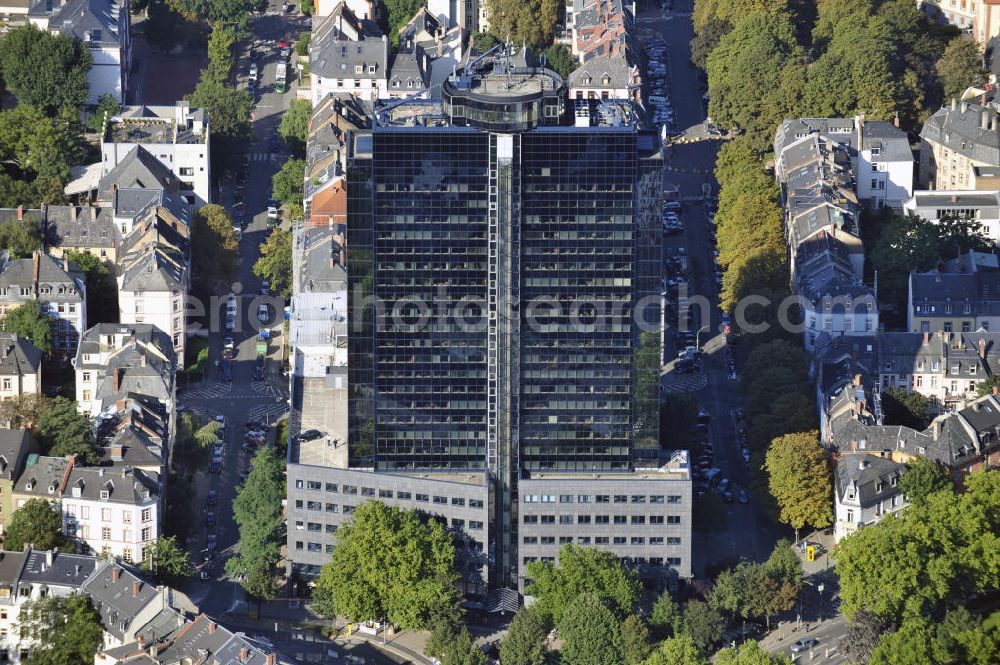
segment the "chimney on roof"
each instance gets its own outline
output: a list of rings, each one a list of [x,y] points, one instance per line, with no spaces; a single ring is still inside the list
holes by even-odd
[[[346,251],[343,249],[341,249],[338,254],[339,258],[339,263],[341,267],[346,267]]]
[[[862,384],[862,375],[859,373],[854,375],[854,380],[853,382],[855,386],[861,386]]]
[[[33,253],[33,276],[34,292],[37,297],[38,294],[38,285],[40,270],[40,252],[36,250]]]
[[[48,549],[45,553],[45,563],[47,568],[52,566],[53,560],[53,551]]]
[[[274,653],[268,653],[265,658],[265,665],[276,665],[276,657]]]
[[[113,391],[116,395],[118,393],[120,386],[120,376],[121,368],[113,368],[112,379],[112,385]]]
[[[132,582],[132,594],[133,598],[137,598],[140,592],[141,588],[141,583],[137,580]]]
[[[239,659],[240,663],[247,663],[249,659],[249,648],[245,646],[240,648]]]
[[[956,98],[952,98],[951,103],[951,110],[954,111],[957,109],[957,100]]]
[[[984,130],[988,129],[989,123],[989,117],[990,111],[984,108],[981,112],[980,124],[980,128]]]
[[[121,569],[116,566],[112,568],[112,582],[116,582],[120,579],[121,573]]]
[[[1000,387],[996,386],[992,386],[992,395],[995,396],[1000,396]]]
[[[24,210],[23,206],[19,205],[17,209],[17,218],[18,222],[23,221],[23,216]]]
[[[159,651],[159,644],[154,641],[150,646],[148,652],[151,658],[157,658]]]
[[[938,418],[933,421],[933,440],[935,441],[939,440],[942,432],[942,422],[940,418]]]
[[[863,455],[859,461],[859,469],[862,470],[866,469],[868,465],[868,461],[864,457]]]
[[[210,621],[208,625],[208,632],[209,634],[213,634],[216,632],[217,628],[217,623],[213,622]]]
[[[980,358],[985,360],[986,354],[986,342],[984,338],[980,338],[977,344],[978,354]]]
[[[140,366],[145,368],[146,364],[146,355],[144,351],[140,353]]]
[[[145,648],[145,636],[141,634],[137,636],[137,642],[140,649],[140,650],[144,650]]]
[[[923,345],[925,346],[929,344],[930,333],[926,330],[923,334]]]

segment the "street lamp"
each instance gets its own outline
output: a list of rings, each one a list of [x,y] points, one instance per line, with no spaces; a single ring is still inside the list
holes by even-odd
[[[696,333],[696,348],[700,348],[700,333],[705,330],[709,329],[710,325],[705,325],[700,328]]]

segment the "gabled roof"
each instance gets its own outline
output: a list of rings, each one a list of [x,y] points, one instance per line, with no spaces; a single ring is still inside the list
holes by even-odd
[[[101,178],[98,196],[100,201],[115,202],[115,189],[161,189],[176,190],[178,186],[177,179],[170,170],[142,145],[138,145],[118,161],[116,165]]]
[[[25,467],[15,482],[14,491],[20,494],[32,495],[42,498],[58,498],[64,488],[73,464],[69,458],[59,457],[41,456],[33,453],[28,455]]]
[[[152,603],[164,603],[157,588],[144,580],[127,568],[113,561],[104,561],[84,585],[82,590],[90,596],[93,605],[98,612],[105,630],[119,640],[123,640],[137,615]]]
[[[122,27],[119,23],[119,12],[122,4],[113,0],[67,0],[62,4],[48,0],[33,0],[29,13],[30,18],[48,17],[48,28],[73,37],[89,45],[95,46],[120,45]]]
[[[75,589],[81,588],[96,568],[96,559],[91,556],[76,555],[54,551],[30,550],[27,555],[24,567],[21,573],[20,581],[24,583],[45,584],[51,586],[59,586]]]
[[[353,79],[385,79],[388,74],[389,49],[388,40],[371,21],[357,19],[345,4],[341,3],[336,10],[323,20],[313,32],[310,48],[310,70],[313,74],[328,78]],[[371,66],[375,67],[374,71],[370,71]],[[359,65],[362,71],[356,71]]]
[[[906,472],[906,465],[879,456],[866,454],[851,454],[839,458],[835,470],[835,487],[838,501],[843,502],[846,498],[850,489],[855,489],[854,500],[863,508],[871,507],[900,493],[897,480]]]
[[[41,351],[28,340],[8,332],[0,332],[0,375],[15,376],[22,376],[35,373],[39,370],[41,361]]]
[[[114,503],[138,506],[157,500],[160,480],[159,473],[130,468],[126,466],[116,467],[73,467],[64,493],[75,498],[92,501],[106,501]]]
[[[921,138],[941,145],[965,157],[994,166],[1000,165],[1000,123],[996,119],[996,111],[991,105],[986,108],[973,102],[961,102],[951,106],[942,107],[926,121],[920,133]],[[983,114],[991,114],[994,118],[992,128],[983,128]]]
[[[567,80],[570,88],[578,87],[616,89],[627,87],[631,80],[632,68],[626,58],[618,56],[599,56],[588,61],[570,73]],[[606,84],[604,81],[606,76],[609,80]]]
[[[66,249],[81,248],[115,247],[119,239],[119,234],[114,223],[114,211],[109,207],[97,205],[75,206],[49,205],[46,210],[45,219],[45,239],[48,244]]]
[[[7,480],[14,480],[14,474],[18,473],[17,463],[28,451],[30,444],[29,436],[27,430],[0,429],[0,478]]]
[[[67,259],[58,260],[47,254],[36,252],[34,257],[21,259],[9,259],[5,249],[0,255],[0,288],[13,287],[12,293],[7,294],[6,300],[21,301],[20,288],[33,288],[35,281],[35,262],[37,258],[38,273],[37,282],[40,287],[52,287],[52,293],[39,293],[40,300],[52,300],[54,296],[58,296],[58,300],[82,302],[84,297],[81,290],[83,286],[83,276],[76,263]]]

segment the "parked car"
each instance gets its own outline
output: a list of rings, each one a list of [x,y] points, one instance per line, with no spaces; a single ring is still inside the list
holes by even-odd
[[[259,305],[257,315],[258,320],[262,323],[267,322],[270,318],[270,309],[267,305],[263,303]]]
[[[261,287],[260,291],[261,295],[268,295],[269,293],[269,281],[265,280],[261,282]]]
[[[796,654],[801,653],[815,647],[820,642],[815,638],[804,638],[796,641],[791,648],[791,653]]]
[[[217,494],[216,490],[212,489],[208,491],[206,503],[207,506],[215,506],[217,503]]]
[[[253,375],[253,380],[258,381],[263,380],[264,376],[265,363],[265,359],[263,355],[258,355],[255,364]]]
[[[741,488],[738,493],[739,497],[739,502],[742,504],[747,504],[749,501],[749,494],[745,488]]]
[[[218,544],[218,538],[216,534],[210,533],[207,537],[206,545],[209,552],[214,552]]]
[[[224,382],[232,382],[232,364],[231,360],[224,358],[221,362],[221,380]]]
[[[303,442],[317,439],[323,436],[322,432],[318,430],[314,429],[309,429],[302,432],[296,436],[296,441]]]
[[[249,70],[249,78],[255,80],[258,78],[258,67],[257,62],[251,62]]]
[[[223,343],[224,349],[229,351],[233,351],[235,346],[233,337],[230,336],[225,338]]]
[[[277,220],[279,216],[277,206],[269,206],[267,209],[267,216],[268,220]]]
[[[206,513],[206,527],[211,529],[216,527],[217,523],[216,518],[214,512],[210,511]]]

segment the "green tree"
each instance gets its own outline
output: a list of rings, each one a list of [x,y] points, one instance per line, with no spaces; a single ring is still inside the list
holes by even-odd
[[[305,168],[305,160],[292,158],[285,162],[282,167],[272,178],[272,184],[274,197],[283,204],[288,206],[295,205],[302,206]]]
[[[804,80],[803,52],[796,40],[795,29],[787,15],[757,13],[735,20],[732,30],[720,39],[708,58],[707,67],[710,100],[708,115],[721,127],[744,130],[753,148],[759,151],[766,149],[773,139],[774,128],[795,110]]]
[[[21,611],[20,620],[21,637],[31,639],[34,643],[26,665],[90,665],[103,643],[103,630],[99,614],[85,593],[66,596],[51,595],[26,602]]]
[[[794,551],[792,543],[786,539],[778,539],[769,557],[763,564],[764,572],[775,581],[789,583],[797,588],[801,586],[803,577],[802,565],[801,561]]]
[[[148,15],[144,31],[147,41],[153,46],[161,51],[169,51],[177,46],[186,28],[190,27],[191,23],[190,19],[197,20],[197,17],[189,17],[177,11],[169,0],[149,0]]]
[[[48,401],[45,396],[28,393],[24,393],[17,396],[0,400],[0,424],[9,429],[22,429],[33,428],[38,421],[41,413],[47,408]]]
[[[1000,374],[991,374],[988,378],[976,384],[976,394],[978,398],[992,393],[994,388],[1000,388]]]
[[[719,42],[732,28],[732,24],[727,21],[712,17],[701,30],[696,33],[690,43],[691,63],[703,72],[706,68],[709,55]]]
[[[620,665],[623,661],[617,637],[620,629],[620,625],[615,615],[597,594],[590,592],[585,592],[572,599],[565,608],[557,624],[559,635],[563,642],[560,652],[564,660],[575,665]]]
[[[303,32],[295,42],[294,49],[297,56],[307,56],[309,53],[309,47],[311,40],[311,32]]]
[[[486,656],[480,648],[473,640],[468,630],[463,627],[455,633],[444,647],[440,657],[441,665],[486,665]]]
[[[545,640],[552,626],[541,613],[530,607],[522,607],[515,615],[505,636],[500,645],[500,661],[506,665],[545,665],[546,657]]]
[[[3,544],[4,548],[9,551],[21,551],[27,544],[38,550],[49,550],[61,546],[65,541],[62,531],[62,520],[60,512],[52,503],[45,499],[31,499],[13,513],[5,530]]]
[[[627,665],[640,665],[645,658],[650,654],[652,647],[650,640],[650,631],[643,619],[638,614],[631,614],[622,622],[618,635],[618,647],[621,657],[621,662]]]
[[[119,318],[119,311],[116,282],[106,264],[95,255],[88,252],[69,250],[66,255],[69,260],[75,262],[85,276],[87,308],[87,319],[88,325],[107,322],[116,323]]]
[[[255,263],[252,270],[257,277],[268,281],[270,290],[287,298],[291,296],[292,264],[292,232],[278,229],[272,232],[265,243],[261,246],[261,256]]]
[[[60,396],[50,401],[39,416],[36,429],[44,454],[54,456],[76,455],[83,462],[88,464],[96,462],[100,455],[94,442],[89,418],[78,411],[76,403],[68,398]]]
[[[755,641],[748,641],[736,648],[728,648],[720,651],[716,660],[716,665],[791,665],[792,661],[783,654],[773,654],[764,649]]]
[[[198,209],[194,214],[191,233],[192,247],[192,261],[196,277],[202,279],[232,281],[235,277],[236,255],[238,243],[230,216],[222,206],[215,204],[208,204]]]
[[[746,620],[768,615],[773,600],[767,575],[762,565],[743,560],[734,567],[723,571],[718,575],[710,597],[710,602],[714,608],[729,612],[733,616]]]
[[[695,31],[701,33],[712,20],[722,20],[733,23],[742,18],[756,14],[770,15],[789,12],[789,3],[785,0],[696,0],[692,20]]]
[[[556,0],[531,0],[527,2],[512,0],[487,0],[486,6],[490,19],[489,27],[492,34],[508,37],[515,44],[526,42],[528,46],[541,50],[552,44],[556,26],[561,18],[562,5]]]
[[[885,425],[897,425],[911,428],[919,431],[925,429],[931,421],[931,404],[929,399],[917,392],[908,393],[904,388],[893,387],[881,392],[881,399]]]
[[[561,75],[564,79],[568,78],[569,74],[579,66],[568,47],[562,44],[556,43],[546,48],[544,52],[548,67]]]
[[[29,23],[11,29],[0,42],[0,66],[7,89],[18,98],[19,103],[34,107],[52,116],[62,109],[79,110],[87,100],[88,90],[87,74],[92,64],[89,48],[70,36],[39,29]]]
[[[305,147],[309,123],[312,112],[312,106],[309,101],[296,99],[292,101],[289,107],[283,115],[279,127],[279,134],[295,156],[301,158],[305,157]]]
[[[190,413],[182,413],[177,415],[177,424],[174,448],[170,456],[171,461],[175,471],[193,472],[207,467],[211,458],[212,442],[204,442],[195,436],[195,423]]]
[[[9,174],[0,171],[0,207],[13,208],[21,206],[31,206],[39,202],[41,198],[33,183],[13,177]]]
[[[120,105],[117,99],[110,93],[106,93],[98,99],[98,104],[93,113],[88,119],[88,129],[94,132],[98,132],[102,130],[106,119],[119,112]]]
[[[471,37],[471,43],[475,49],[481,53],[484,53],[495,46],[498,42],[497,38],[493,35],[487,32],[474,32]]]
[[[71,167],[82,159],[84,152],[77,111],[70,109],[61,112],[55,117],[48,117],[43,112],[22,103],[14,109],[0,112],[0,161],[4,162],[8,174],[15,178],[30,182],[31,188],[24,188],[22,193],[34,192],[38,199],[30,201],[19,201],[18,204],[62,203],[65,199],[64,186],[70,179]]]
[[[681,633],[676,636],[668,638],[659,644],[654,652],[644,661],[643,665],[709,665],[709,660],[703,655],[702,651],[695,643],[691,636],[685,633]]]
[[[248,478],[238,489],[233,505],[233,514],[240,533],[240,550],[239,555],[226,561],[226,574],[245,574],[246,578],[241,583],[245,591],[253,597],[263,600],[273,599],[277,591],[276,567],[281,558],[280,549],[284,542],[282,527],[284,519],[282,501],[285,497],[285,460],[278,457],[273,448],[265,447],[254,456]]]
[[[818,433],[813,431],[786,435],[773,441],[767,451],[765,467],[768,473],[768,484],[771,494],[777,503],[782,521],[795,529],[798,541],[798,531],[807,525],[823,529],[832,523],[832,482],[829,461],[818,441]]]
[[[692,600],[687,603],[684,610],[682,622],[682,633],[686,634],[702,652],[707,652],[713,649],[720,641],[724,633],[725,623],[723,616],[708,603],[698,600]]]
[[[917,458],[910,466],[899,482],[900,490],[909,503],[924,503],[932,493],[943,491],[951,491],[953,487],[947,473],[933,462],[923,458]]]
[[[986,81],[988,72],[983,65],[983,57],[978,44],[972,40],[961,36],[954,38],[948,43],[936,65],[936,69],[942,85],[945,100],[956,99],[960,97],[966,88],[974,86],[982,86]]]
[[[425,4],[422,0],[384,0],[383,27],[393,46],[397,46],[399,39],[399,32]]]
[[[990,469],[966,476],[964,493],[940,492],[930,494],[925,502],[912,505],[895,516],[860,530],[841,541],[835,557],[841,590],[841,610],[850,620],[861,609],[866,609],[883,621],[899,624],[903,618],[932,615],[943,607],[996,587],[996,571],[1000,569],[1000,550],[993,546],[994,535],[1000,531],[1000,471]]]
[[[175,536],[160,536],[151,547],[144,548],[145,556],[141,565],[141,570],[158,581],[170,586],[179,586],[192,572],[188,553],[178,545]]]
[[[224,84],[227,83],[235,63],[234,49],[237,39],[235,32],[219,22],[213,24],[207,47],[208,63],[202,75]]]
[[[174,8],[190,18],[196,17],[213,23],[218,22],[234,29],[239,32],[243,32],[248,28],[252,13],[262,11],[258,0],[168,0]]]
[[[227,82],[218,80],[206,70],[202,75],[195,89],[188,98],[192,106],[204,109],[211,119],[213,148],[212,152],[213,168],[221,168],[236,161],[250,141],[250,117],[254,107],[254,101],[245,89],[230,86]]]
[[[415,511],[406,511],[374,501],[368,501],[356,508],[351,521],[338,527],[337,544],[330,562],[322,568],[314,593],[314,608],[325,616],[346,616],[350,621],[386,620],[405,629],[424,629],[439,608],[457,604],[455,593],[454,545],[451,536],[437,520],[426,521]]]
[[[31,257],[34,251],[42,249],[42,240],[38,228],[35,224],[26,221],[20,222],[15,219],[8,219],[0,223],[0,247],[7,250],[11,258],[24,258]]]
[[[525,594],[535,597],[534,607],[546,617],[550,617],[554,624],[558,625],[567,606],[576,598],[586,593],[593,593],[619,615],[623,616],[631,612],[639,598],[640,585],[634,572],[624,567],[616,556],[610,552],[567,544],[561,548],[557,564],[546,562],[533,562],[529,564],[527,575],[532,581]]]
[[[668,590],[664,590],[652,606],[649,621],[656,637],[663,639],[674,636],[679,630],[681,619],[680,609]]]
[[[881,638],[891,627],[873,614],[863,609],[857,611],[849,623],[845,636],[841,641],[841,648],[848,661],[861,664],[867,664],[873,651],[878,645]]]

